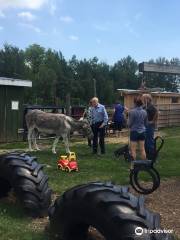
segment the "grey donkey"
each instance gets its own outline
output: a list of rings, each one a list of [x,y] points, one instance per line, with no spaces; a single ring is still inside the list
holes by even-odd
[[[65,145],[66,153],[70,153],[69,144],[69,139],[70,133],[76,131],[80,132],[85,136],[92,139],[93,137],[93,133],[91,129],[90,125],[86,119],[80,120],[76,120],[70,117],[63,114],[60,114],[48,113],[38,110],[30,110],[26,115],[26,122],[28,130],[28,135],[29,151],[33,151],[32,147],[32,143],[33,143],[36,150],[40,150],[37,144],[36,140],[36,136],[37,136],[36,132],[48,134],[55,134],[55,139],[53,143],[52,150],[52,151],[55,155],[56,151],[56,147],[60,137],[62,137]]]

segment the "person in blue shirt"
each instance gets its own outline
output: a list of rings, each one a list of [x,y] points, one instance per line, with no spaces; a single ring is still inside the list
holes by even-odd
[[[108,119],[108,115],[104,105],[100,104],[98,98],[94,97],[93,99],[92,97],[92,107],[91,116],[93,135],[94,133],[93,142],[93,154],[97,154],[98,148],[98,138],[99,140],[99,144],[101,152],[101,154],[105,154],[105,144],[104,140],[105,136],[105,126],[107,125]]]
[[[124,116],[124,112],[128,110],[127,108],[123,106],[118,102],[117,102],[114,108],[114,112],[112,118],[113,123],[114,121],[114,130],[117,131],[121,131],[124,126],[125,128],[125,121],[126,121]]]

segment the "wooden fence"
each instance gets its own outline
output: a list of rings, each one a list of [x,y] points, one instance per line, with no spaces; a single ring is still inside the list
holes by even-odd
[[[180,126],[180,105],[179,103],[175,103],[173,104],[159,104],[157,107],[159,111],[159,116],[157,126],[159,128],[165,127]]]

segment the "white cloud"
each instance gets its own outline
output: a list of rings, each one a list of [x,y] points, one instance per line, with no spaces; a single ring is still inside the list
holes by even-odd
[[[0,10],[0,18],[5,18],[5,14]]]
[[[136,15],[134,17],[135,20],[138,21],[141,19],[142,15],[140,12],[138,13],[136,13]]]
[[[18,15],[18,17],[19,17],[23,19],[28,21],[32,21],[36,19],[36,16],[34,15],[30,12],[26,12],[28,11],[24,12],[20,12]]]
[[[0,9],[15,8],[21,8],[34,9],[38,9],[44,5],[45,4],[51,1],[49,0],[0,0]]]
[[[70,35],[69,38],[70,40],[74,41],[78,41],[79,39],[79,37],[74,35]]]
[[[59,32],[58,31],[56,27],[55,26],[52,30],[52,34],[57,35],[58,35]]]
[[[0,31],[1,31],[5,28],[3,26],[0,26]]]
[[[99,44],[100,45],[102,41],[100,40],[102,39],[96,39],[97,44]]]
[[[137,38],[141,37],[139,35],[134,29],[131,22],[129,21],[127,22],[126,22],[124,26],[130,34]]]
[[[38,33],[42,33],[42,30],[38,27],[35,26],[35,25],[27,23],[20,23],[19,25],[25,28],[27,28],[34,31],[34,32]]]
[[[49,1],[49,8],[50,10],[49,11],[52,16],[54,15],[57,9],[56,2],[54,0],[50,0],[52,1]]]
[[[74,21],[74,19],[72,17],[68,16],[62,16],[61,18],[60,16],[60,21],[67,23],[70,23]]]
[[[109,24],[94,24],[94,27],[96,30],[104,32],[109,30],[109,27],[107,25]]]

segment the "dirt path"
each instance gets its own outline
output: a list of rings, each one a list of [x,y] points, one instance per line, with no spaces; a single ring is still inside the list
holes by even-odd
[[[161,227],[165,229],[172,229],[175,235],[180,239],[180,178],[175,178],[171,179],[163,180],[159,189],[157,190],[152,194],[147,196],[145,196],[145,203],[146,207],[154,212],[156,212],[160,214],[161,218]],[[43,218],[45,219],[37,219],[33,221],[30,225],[30,228],[32,228],[36,231],[43,230],[48,224],[48,218]],[[101,234],[97,233],[94,229],[91,229],[90,232],[94,240],[103,240],[105,239],[99,235]],[[137,195],[138,194],[134,192],[134,190],[130,188],[130,190],[133,194]]]
[[[146,198],[145,202],[147,207],[153,211],[156,212],[160,213],[161,217],[161,224],[163,228],[168,229],[172,229],[176,235],[180,238],[180,178],[176,178],[178,179],[166,179],[168,180],[162,182],[160,188],[157,190],[152,194],[146,197]]]

